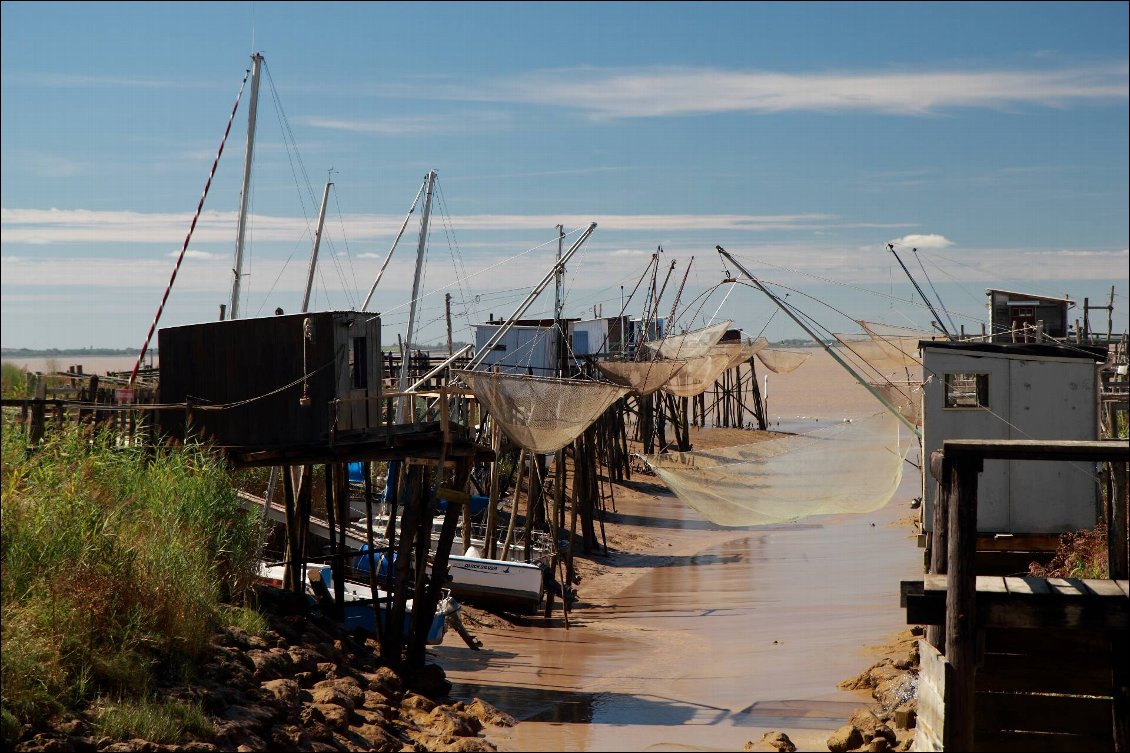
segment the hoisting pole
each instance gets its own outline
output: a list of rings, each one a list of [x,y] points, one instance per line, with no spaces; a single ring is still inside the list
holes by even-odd
[[[376,278],[360,308],[361,312],[366,310],[387,267],[394,251],[405,230],[410,219],[415,210],[421,196],[423,195],[428,183],[428,177],[426,176],[396,237],[384,260]]]
[[[734,264],[744,276],[748,279],[780,308],[837,362],[847,371],[906,426],[907,426],[920,441],[922,437],[920,430],[911,422],[864,378],[859,374],[802,321],[787,306],[765,287],[732,256],[720,246],[716,246],[716,250]]]
[[[308,275],[301,309],[303,313],[307,313],[309,304],[320,245],[322,237],[327,206],[328,193],[333,183],[328,181],[325,187],[319,216],[318,225],[314,240],[313,249],[308,269]]]
[[[956,339],[955,335],[950,333],[945,327],[941,317],[935,309],[930,300],[924,293],[896,252],[893,243],[888,243],[888,248],[894,256],[908,278],[935,318],[934,324],[946,337],[952,341]]]
[[[263,57],[259,52],[252,56],[252,86],[250,94],[248,117],[248,131],[245,152],[240,211],[238,220],[237,237],[233,270],[233,279],[229,319],[239,319],[239,307],[243,257],[253,160],[260,74]]]

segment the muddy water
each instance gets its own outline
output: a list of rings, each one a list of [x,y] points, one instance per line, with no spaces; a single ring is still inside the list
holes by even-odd
[[[650,570],[619,592],[606,607],[576,610],[572,629],[537,627],[478,631],[485,650],[473,653],[450,642],[436,650],[458,697],[482,697],[523,721],[514,730],[492,730],[490,738],[506,751],[736,750],[770,730],[785,731],[802,750],[826,750],[825,740],[867,696],[836,689],[837,683],[864,670],[876,659],[866,650],[906,626],[898,601],[898,582],[921,574],[921,555],[905,522],[920,481],[909,464],[899,491],[887,507],[869,515],[813,518],[786,526],[726,530],[705,522],[672,497],[621,511],[683,547],[689,534],[704,544],[699,551]],[[822,354],[794,374],[770,379],[781,420],[799,429],[816,424],[810,417],[837,418],[873,413],[877,404]]]

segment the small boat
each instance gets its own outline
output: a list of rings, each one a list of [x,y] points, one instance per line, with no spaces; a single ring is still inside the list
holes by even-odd
[[[351,630],[358,628],[376,636],[372,591],[368,585],[346,580],[345,585],[344,626]],[[331,567],[309,567],[306,594],[312,606],[316,606],[321,598],[332,597],[334,590]],[[446,617],[459,609],[459,603],[449,595],[441,599],[428,632],[426,644],[437,645],[442,643],[446,630]],[[260,581],[277,587],[282,587],[285,567],[281,566],[264,566],[260,567]],[[407,599],[402,634],[407,637],[410,627],[414,600]],[[378,589],[377,594],[383,605],[388,598],[388,593]],[[382,627],[387,617],[387,609],[381,609]]]
[[[482,558],[472,545],[465,555],[453,555],[449,557],[448,566],[451,579],[448,585],[453,596],[464,600],[495,604],[528,613],[535,611],[541,602],[544,594],[544,571],[541,565]]]

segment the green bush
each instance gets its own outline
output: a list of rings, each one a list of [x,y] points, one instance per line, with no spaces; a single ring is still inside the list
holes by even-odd
[[[242,509],[223,464],[196,446],[160,452],[150,458],[142,449],[114,447],[110,437],[76,427],[49,434],[41,447],[28,455],[23,430],[11,424],[4,426],[0,552],[2,559],[2,706],[21,723],[39,723],[56,710],[105,693],[124,700],[145,695],[158,672],[200,656],[207,647],[222,601],[247,594],[257,566],[261,519]]]
[[[27,371],[9,362],[5,362],[0,365],[0,394],[6,398],[22,398],[28,396],[27,383]]]

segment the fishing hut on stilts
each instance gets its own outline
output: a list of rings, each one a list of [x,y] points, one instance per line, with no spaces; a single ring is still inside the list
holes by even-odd
[[[474,463],[494,459],[491,448],[478,444],[470,433],[470,402],[442,387],[428,420],[426,400],[413,391],[391,391],[385,383],[379,316],[370,313],[333,311],[199,324],[160,330],[161,404],[182,406],[158,411],[160,431],[184,442],[201,441],[220,448],[235,467],[281,466],[282,505],[269,496],[259,500],[266,515],[282,521],[285,527],[284,588],[300,593],[306,590],[308,566],[330,566],[334,589],[326,606],[340,618],[344,611],[346,568],[360,557],[367,558],[369,583],[375,596],[371,605],[384,659],[422,667],[427,634],[446,583],[447,563],[459,516],[470,499],[465,490]],[[389,478],[385,495],[392,506],[388,531],[374,531],[374,491],[369,464],[390,461],[400,470]],[[358,514],[351,505],[347,464],[363,463],[364,530],[353,525]],[[427,559],[438,498],[450,500],[430,567]],[[314,465],[324,465],[324,510],[315,509]],[[328,553],[319,553],[313,541],[315,531],[329,541]],[[405,632],[407,599],[415,600]],[[400,418],[389,402],[402,401]]]

